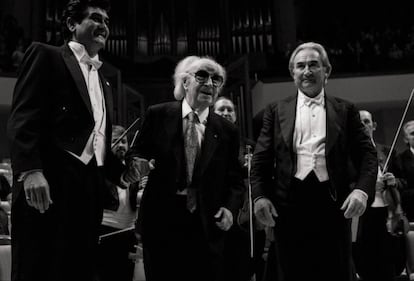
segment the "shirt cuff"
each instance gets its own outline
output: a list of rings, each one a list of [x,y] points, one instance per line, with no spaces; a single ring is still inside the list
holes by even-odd
[[[354,189],[353,192],[359,193],[365,200],[366,201],[368,200],[368,196],[367,193],[360,189]]]
[[[22,172],[18,175],[17,181],[19,182],[23,182],[27,177],[28,175],[33,173],[36,172],[43,172],[43,170],[41,169],[32,169],[34,170],[30,170]]]

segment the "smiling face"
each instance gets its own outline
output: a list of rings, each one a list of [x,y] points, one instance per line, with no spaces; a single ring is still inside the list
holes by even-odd
[[[206,59],[196,66],[189,72],[184,81],[185,98],[193,110],[199,110],[201,111],[210,106],[214,104],[217,98],[220,89],[222,85],[219,85],[218,80],[223,80],[222,74],[220,73],[219,69],[212,64],[210,64]],[[202,73],[204,77],[199,77],[199,73]]]
[[[295,85],[306,95],[310,97],[314,97],[318,95],[321,91],[325,84],[328,74],[326,71],[326,67],[323,66],[321,58],[319,53],[315,50],[310,48],[306,48],[298,52],[293,61],[293,67],[291,71],[291,74],[294,80]]]
[[[83,45],[91,57],[95,56],[101,49],[105,47],[106,41],[109,35],[109,30],[108,26],[109,22],[109,18],[106,11],[100,8],[88,7],[86,15],[81,22],[75,22],[73,19],[69,18],[67,24],[69,29],[72,33],[72,40],[77,42]]]

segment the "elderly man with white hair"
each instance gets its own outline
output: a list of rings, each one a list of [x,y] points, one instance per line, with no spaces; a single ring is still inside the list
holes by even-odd
[[[238,161],[239,145],[239,136],[236,126],[210,111],[209,107],[213,105],[225,82],[226,74],[224,68],[211,58],[205,57],[189,56],[180,61],[175,69],[174,80],[175,85],[174,96],[178,101],[160,104],[148,108],[142,128],[135,144],[127,154],[127,162],[137,168],[144,177],[149,171],[149,160],[154,159],[154,166],[148,177],[148,182],[143,195],[138,219],[140,226],[143,244],[145,272],[147,280],[165,280],[166,275],[171,280],[188,280],[209,281],[222,280],[223,248],[226,231],[230,229],[242,201],[243,187],[240,165]]]

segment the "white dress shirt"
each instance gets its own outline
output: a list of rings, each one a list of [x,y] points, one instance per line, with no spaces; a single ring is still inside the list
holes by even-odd
[[[299,90],[298,91],[295,126],[293,140],[293,146],[297,159],[297,169],[295,177],[303,181],[311,171],[314,171],[319,181],[322,182],[329,180],[329,178],[326,166],[325,150],[326,132],[326,119],[325,98],[324,89],[314,98],[309,98]]]
[[[92,58],[89,57],[83,45],[71,40],[68,44],[70,48],[73,52],[78,62],[85,80],[91,103],[95,125],[81,155],[77,155],[72,152],[67,151],[72,155],[87,165],[94,155],[98,166],[103,166],[105,155],[106,146],[105,142],[106,120],[106,111],[103,93],[99,78],[98,72],[95,66],[91,65],[86,62],[89,59],[95,60],[99,66],[99,59],[98,55]]]

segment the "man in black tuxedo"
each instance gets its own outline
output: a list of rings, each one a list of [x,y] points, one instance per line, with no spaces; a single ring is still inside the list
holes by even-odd
[[[252,163],[251,181],[252,181],[255,215],[258,221],[267,226],[274,226],[277,250],[277,262],[282,270],[277,273],[288,281],[307,280],[353,280],[351,253],[351,239],[350,218],[363,214],[368,202],[372,201],[377,174],[377,161],[376,152],[360,121],[358,110],[349,102],[326,94],[325,85],[331,72],[331,67],[326,51],[320,44],[310,42],[302,44],[293,52],[289,62],[290,72],[297,88],[295,95],[269,105],[265,110],[262,129],[256,145]],[[356,166],[355,186],[351,188],[352,176],[348,168],[350,161]]]
[[[66,42],[61,48],[34,42],[26,52],[15,88],[8,128],[8,133],[11,143],[11,154],[14,177],[12,212],[12,280],[40,280],[44,281],[77,280],[94,280],[98,237],[103,211],[103,201],[104,175],[118,184],[126,167],[111,153],[111,118],[112,113],[111,87],[99,71],[100,64],[98,53],[104,47],[109,34],[108,23],[109,2],[105,1],[89,1],[72,0],[67,5],[62,18],[63,32]],[[130,173],[127,178],[131,179],[135,176]]]
[[[160,104],[148,108],[142,128],[136,142],[127,156],[139,169],[144,176],[149,169],[149,159],[155,165],[149,174],[148,182],[143,194],[138,219],[141,230],[144,254],[145,275],[148,281],[163,281],[167,275],[170,280],[189,280],[207,281],[222,280],[223,245],[226,231],[231,227],[241,204],[244,189],[241,174],[241,167],[238,161],[239,139],[237,128],[233,124],[212,112],[209,107],[213,105],[225,81],[225,69],[212,59],[204,57],[188,56],[177,65],[174,76],[175,86],[174,95],[178,101]],[[195,154],[190,152],[195,147]]]

